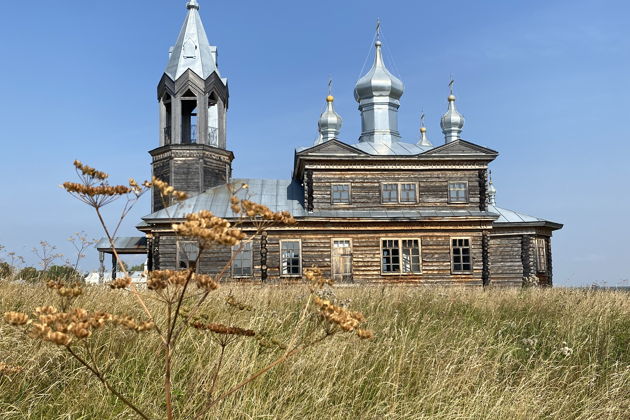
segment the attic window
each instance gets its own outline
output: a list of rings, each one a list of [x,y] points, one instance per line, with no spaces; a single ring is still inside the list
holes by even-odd
[[[391,184],[382,184],[382,203],[398,203],[398,184],[393,183]]]
[[[468,188],[468,182],[464,181],[460,181],[456,182],[449,182],[448,187],[448,203],[468,203],[469,199]]]
[[[350,204],[350,184],[332,184],[331,187],[331,204]]]

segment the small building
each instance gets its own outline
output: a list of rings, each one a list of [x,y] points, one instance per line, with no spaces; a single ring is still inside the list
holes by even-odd
[[[237,193],[276,211],[289,210],[298,224],[272,228],[242,247],[231,268],[228,279],[270,282],[301,277],[305,268],[316,266],[339,282],[462,285],[521,285],[524,279],[535,275],[543,285],[552,285],[551,235],[563,225],[496,206],[496,191],[489,176],[489,166],[499,152],[460,138],[465,120],[457,109],[452,87],[441,123],[444,140],[433,145],[422,123],[418,139],[403,140],[398,130],[398,110],[404,90],[403,82],[389,72],[381,54],[382,43],[377,33],[372,67],[356,84],[354,95],[359,107],[362,129],[355,142],[343,142],[339,136],[342,120],[335,110],[333,96],[326,97],[326,108],[319,120],[319,136],[312,145],[296,148],[291,180],[232,178],[233,151],[228,150],[226,133],[229,92],[227,79],[219,72],[216,47],[210,45],[200,17],[197,0],[189,0],[187,16],[157,90],[160,113],[160,146],[152,150],[152,174],[191,196],[181,203],[163,203],[157,190],[152,197],[152,211],[137,228],[145,234],[149,269],[172,269],[186,267],[198,254],[197,243],[177,238],[171,226],[190,213],[205,210],[229,220],[237,217],[230,209],[230,185],[249,187]],[[218,273],[238,251],[220,247],[201,256],[198,269],[206,273]]]

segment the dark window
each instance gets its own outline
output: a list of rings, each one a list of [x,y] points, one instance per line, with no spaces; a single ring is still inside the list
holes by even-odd
[[[392,240],[382,240],[382,269],[383,273],[395,273],[400,272],[400,254],[399,241],[396,239]]]
[[[189,268],[193,262],[197,260],[199,254],[199,250],[198,243],[194,241],[177,241],[177,267],[181,269]]]
[[[398,184],[382,184],[382,203],[398,203]]]
[[[416,273],[421,271],[420,252],[420,247],[419,240],[415,239],[409,240],[402,240],[402,273],[410,273],[414,272]]]
[[[547,261],[546,244],[546,240],[543,238],[537,238],[535,243],[536,243],[537,268],[537,272],[547,272]]]
[[[449,182],[448,199],[448,203],[468,203],[468,182]]]
[[[407,184],[403,183],[400,187],[400,202],[403,203],[403,202],[407,203],[411,202],[412,204],[416,202],[416,183],[409,183]]]
[[[331,187],[332,204],[350,204],[350,184],[333,184]]]
[[[452,249],[452,273],[466,273],[472,271],[472,263],[471,256],[470,239],[464,238],[460,238],[456,239],[452,239],[451,247]]]
[[[281,241],[281,265],[282,275],[289,276],[296,275],[300,275],[301,271],[300,240],[288,240],[286,241]]]
[[[253,268],[253,259],[252,242],[245,242],[241,244],[236,245],[232,248],[233,252],[233,277],[248,277],[252,276]]]

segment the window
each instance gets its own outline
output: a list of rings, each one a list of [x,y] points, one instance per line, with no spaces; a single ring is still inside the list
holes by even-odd
[[[382,257],[382,271],[384,274],[395,273],[401,274],[410,273],[421,273],[420,243],[420,239],[382,239],[382,249],[381,253]]]
[[[192,263],[196,261],[199,255],[199,249],[197,241],[177,241],[177,267],[181,269],[185,269],[190,267]]]
[[[350,204],[350,184],[333,184],[331,187],[331,204]]]
[[[543,238],[536,238],[535,242],[536,250],[537,272],[547,272],[547,265],[546,244],[546,240]]]
[[[280,242],[281,254],[281,276],[297,276],[301,275],[301,244],[300,240],[286,240]]]
[[[385,183],[381,185],[382,191],[382,203],[417,203],[417,183]]]
[[[449,187],[448,194],[448,203],[468,203],[469,199],[468,198],[468,183],[464,181],[460,182],[449,182],[448,189]]]
[[[398,203],[398,184],[382,184],[382,203]]]
[[[253,257],[252,242],[250,241],[235,245],[232,249],[233,260],[232,269],[232,273],[233,277],[251,277],[253,273]]]
[[[404,273],[421,272],[420,249],[419,240],[415,239],[410,240],[402,240],[402,272]]]
[[[400,185],[400,203],[416,203],[416,183],[404,183]]]
[[[452,273],[468,273],[472,271],[472,264],[470,242],[470,238],[452,238],[451,241],[452,269]]]

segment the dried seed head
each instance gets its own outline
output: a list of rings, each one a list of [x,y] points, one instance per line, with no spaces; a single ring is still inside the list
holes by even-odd
[[[16,326],[23,325],[27,324],[29,320],[29,316],[27,314],[16,312],[5,312],[4,317],[5,321],[10,324]]]
[[[110,288],[115,289],[122,289],[126,288],[131,285],[132,281],[132,279],[131,278],[127,276],[127,277],[118,278],[113,281],[109,284]]]

